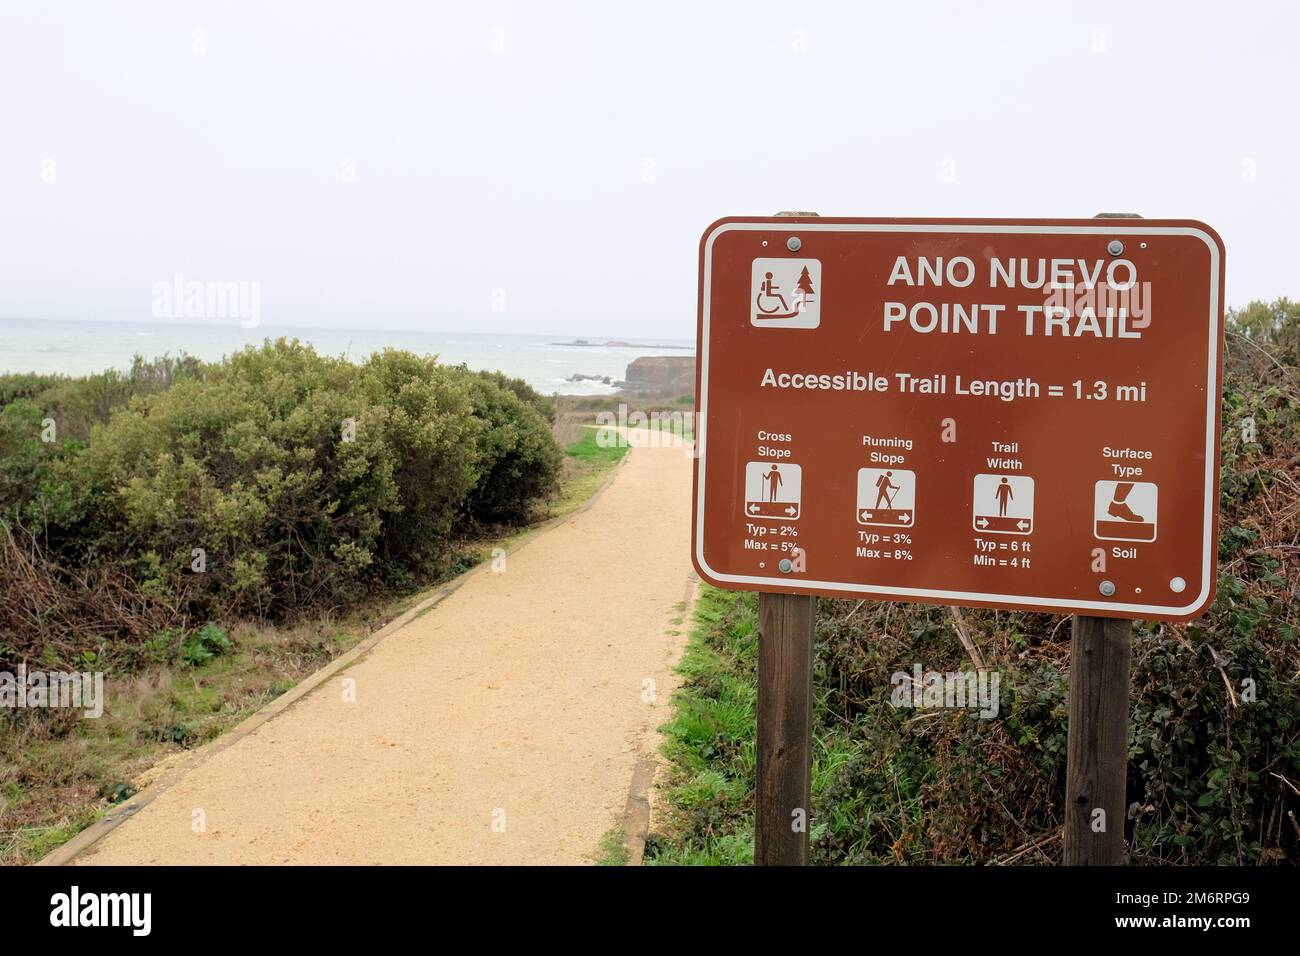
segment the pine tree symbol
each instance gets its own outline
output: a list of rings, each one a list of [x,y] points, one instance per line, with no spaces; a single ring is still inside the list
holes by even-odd
[[[797,283],[797,288],[802,294],[805,301],[811,300],[815,293],[807,266],[804,266]]]

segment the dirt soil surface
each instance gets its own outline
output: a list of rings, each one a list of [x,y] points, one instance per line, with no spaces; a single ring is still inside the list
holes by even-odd
[[[247,736],[200,763],[75,860],[79,864],[579,864],[594,860],[603,835],[621,823],[635,766],[658,750],[657,726],[668,719],[672,671],[686,640],[679,604],[688,594],[691,458],[683,448],[634,447],[605,491],[590,508],[541,533],[507,558],[505,571],[479,570],[458,590]]]

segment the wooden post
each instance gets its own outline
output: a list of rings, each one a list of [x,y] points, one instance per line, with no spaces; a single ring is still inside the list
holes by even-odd
[[[758,597],[759,629],[757,718],[755,865],[806,865],[808,858],[808,830],[811,789],[811,743],[813,644],[816,597],[762,592]]]
[[[806,865],[808,858],[808,827],[811,797],[811,740],[813,643],[816,597],[762,592],[758,593],[759,633],[756,776],[755,865]],[[817,217],[817,212],[784,211],[774,214],[779,217]]]
[[[1064,858],[1065,865],[1121,865],[1124,861],[1124,831],[1126,815],[1127,729],[1129,697],[1132,625],[1131,621],[1075,615],[1072,620],[1071,654],[1069,686]]]
[[[1066,795],[1063,862],[1067,865],[1121,865],[1124,861],[1124,829],[1126,817],[1127,721],[1129,704],[1132,626],[1131,621],[1075,615],[1072,619],[1071,654],[1069,682]],[[1101,213],[1094,218],[1142,218],[1138,213]]]

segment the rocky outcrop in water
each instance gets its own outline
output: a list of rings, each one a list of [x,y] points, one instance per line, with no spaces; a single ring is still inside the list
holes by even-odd
[[[695,356],[644,356],[636,359],[627,366],[626,387],[630,390],[664,392],[683,394],[693,393],[695,386]]]

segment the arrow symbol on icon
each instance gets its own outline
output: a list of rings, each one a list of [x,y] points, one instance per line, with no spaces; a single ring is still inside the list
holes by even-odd
[[[910,512],[902,512],[899,516],[899,522],[902,524],[909,524],[911,520]]]
[[[751,504],[748,509],[751,514],[757,513],[759,510],[759,506],[756,504]]]
[[[987,528],[989,524],[988,519],[981,517],[977,522],[978,526],[982,528]]]
[[[868,511],[861,511],[861,520],[866,521],[871,520],[872,516],[872,512]]]
[[[1029,523],[1025,520],[1021,520],[1017,526],[1020,530],[1024,530],[1029,527]]]
[[[785,513],[792,516],[797,513],[797,508],[792,506],[785,509]]]

